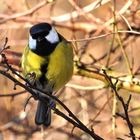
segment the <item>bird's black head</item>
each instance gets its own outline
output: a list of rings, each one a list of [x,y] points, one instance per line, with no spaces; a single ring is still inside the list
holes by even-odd
[[[29,48],[34,52],[39,55],[44,56],[46,56],[53,52],[53,51],[57,45],[60,41],[60,37],[56,30],[54,30],[56,29],[49,24],[47,23],[40,23],[38,24],[37,24],[31,27],[30,29],[29,44]]]
[[[40,37],[44,37],[48,35],[52,28],[50,24],[46,23],[41,23],[37,24],[31,27],[30,31],[30,35],[31,35],[33,39],[38,39]]]

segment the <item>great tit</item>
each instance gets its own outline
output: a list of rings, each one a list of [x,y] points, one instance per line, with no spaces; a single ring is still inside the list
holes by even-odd
[[[21,61],[22,72],[25,78],[26,78],[30,81],[29,75],[33,73],[35,74],[34,79],[33,85],[47,93],[51,94],[55,91],[57,91],[61,88],[71,79],[73,72],[73,53],[72,44],[65,39],[56,31],[54,27],[47,23],[40,23],[31,27],[29,33],[29,41],[23,53]],[[45,102],[38,101],[38,104],[35,119],[35,123],[38,125],[44,124],[46,127],[50,125],[51,121],[51,110],[48,106],[49,103],[51,103],[51,99],[49,97],[47,101],[48,104],[44,103]]]

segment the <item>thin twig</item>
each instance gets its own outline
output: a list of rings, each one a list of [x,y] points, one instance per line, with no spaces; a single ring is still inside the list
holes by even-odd
[[[134,31],[133,30],[131,27],[131,26],[126,18],[121,14],[120,15],[127,25],[130,31]]]
[[[22,90],[24,91],[20,91],[16,93],[3,94],[0,94],[0,98],[3,97],[13,97],[27,93],[26,92],[26,90]]]
[[[122,51],[122,53],[124,57],[128,70],[129,73],[132,77],[133,75],[133,73],[132,73],[130,64],[128,56],[123,46],[122,40],[119,33],[117,31],[117,39],[119,44]],[[113,10],[114,20],[114,24],[116,31],[120,30],[118,29],[118,25],[115,23],[117,23],[116,12],[116,0],[112,1],[114,2],[113,5]]]
[[[118,81],[116,79],[116,83],[114,85],[111,78],[107,75],[106,71],[103,70],[104,73],[106,78],[110,84],[110,86],[113,90],[116,96],[121,103],[122,104],[125,115],[126,116],[121,118],[125,119],[125,122],[126,120],[130,133],[130,137],[131,135],[132,140],[136,140],[135,134],[133,128],[133,126],[129,118],[128,112],[128,108],[130,103],[131,97],[131,96],[130,94],[128,101],[127,99],[127,103],[125,103],[123,99],[118,93],[116,87],[116,85]],[[121,116],[120,114],[119,116]]]
[[[72,11],[74,12],[66,14],[59,16],[55,17],[51,17],[51,20],[55,22],[64,22],[69,21],[72,17],[73,19],[78,17],[80,13],[76,11]],[[88,13],[97,8],[100,6],[98,3],[100,1],[96,0],[97,1],[93,2],[90,4],[82,8],[82,9],[86,15],[87,12]],[[101,4],[103,5],[111,1],[112,0],[102,0],[102,3]]]
[[[110,96],[107,100],[102,106],[101,108],[94,117],[95,118],[90,119],[91,122],[87,125],[89,125],[95,121],[96,119],[101,113],[104,109],[108,103],[112,98],[114,96]]]
[[[69,87],[80,90],[84,90],[88,91],[93,90],[98,90],[102,89],[106,87],[104,84],[102,84],[98,86],[84,86],[73,84],[68,83],[67,85],[66,83],[66,87]]]
[[[34,7],[33,8],[21,13],[17,13],[10,16],[2,14],[0,14],[0,17],[4,17],[2,18],[4,19],[0,20],[0,24],[1,24],[7,21],[15,19],[20,17],[27,16],[32,14],[44,6],[48,3],[47,0],[45,0],[41,2]]]
[[[8,71],[4,71],[0,70],[0,74],[4,75],[6,77],[12,81],[17,85],[18,85],[26,90],[37,100],[41,100],[43,102],[47,104],[46,102],[49,96],[51,98],[60,104],[68,113],[69,117],[62,112],[58,110],[58,109],[54,107],[55,108],[51,108],[52,107],[48,105],[49,107],[54,110],[56,114],[62,117],[67,120],[74,125],[74,126],[79,128],[90,135],[93,138],[97,140],[103,140],[103,138],[102,138],[96,134],[95,133],[94,131],[88,129],[74,114],[70,111],[68,107],[61,102],[57,97],[52,95],[52,94],[47,93],[33,86],[25,79],[20,75],[12,69],[12,66],[8,64],[6,57],[4,54],[2,54],[3,58],[6,61],[4,61],[7,66]],[[26,85],[20,82],[7,72],[10,71],[21,79],[28,84],[26,84]],[[33,91],[37,91],[37,93],[35,92]],[[40,94],[37,94],[38,93]]]
[[[118,31],[104,34],[102,35],[91,37],[82,39],[70,40],[67,41],[71,42],[82,42],[86,41],[99,39],[103,37],[106,37],[113,34],[124,33],[129,33],[133,34],[140,35],[140,32],[135,31],[133,30],[134,31],[124,30],[118,30]]]

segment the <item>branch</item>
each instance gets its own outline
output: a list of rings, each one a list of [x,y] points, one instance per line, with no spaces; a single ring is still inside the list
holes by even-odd
[[[117,78],[118,79],[118,83],[117,84],[118,88],[123,89],[134,92],[139,93],[140,93],[140,80],[136,78],[131,79],[129,76],[123,76],[128,74],[126,72],[126,74],[118,72],[111,70],[107,70],[107,74],[111,77],[113,82],[115,82]],[[73,74],[77,75],[81,75],[82,76],[91,78],[96,79],[103,82],[103,84],[99,87],[87,87],[87,88],[85,87],[86,90],[101,88],[105,88],[109,86],[109,84],[107,80],[105,78],[103,73],[101,72],[103,71],[98,71],[92,70],[88,68],[82,67],[76,64],[75,67],[75,73]],[[17,53],[17,54],[14,52],[9,50],[5,50],[4,53],[5,54],[9,64],[13,64],[17,66],[19,66],[19,62],[21,55],[21,53]],[[78,86],[73,86],[71,87],[75,87],[81,89],[85,90],[83,89],[85,88]],[[2,57],[0,54],[1,58],[2,60]],[[69,86],[71,86],[70,84]]]
[[[115,83],[116,80],[118,80],[117,86],[119,89],[123,89],[134,92],[140,93],[140,80],[136,78],[132,78],[132,79],[128,76],[124,76],[124,72],[123,75],[121,73],[117,73],[117,72],[110,70],[105,71],[107,72],[107,73],[111,78],[113,83]],[[75,73],[76,75],[80,75],[86,77],[96,79],[102,81],[104,83],[104,87],[106,87],[110,86],[110,84],[106,79],[103,73],[101,72],[103,71],[97,71],[86,68],[82,66],[75,65],[76,72]]]
[[[76,18],[82,14],[82,16],[84,11],[84,14],[88,13],[92,11],[100,6],[105,4],[111,1],[112,0],[102,0],[100,1],[101,3],[100,2],[99,4],[99,0],[95,0],[97,1],[93,2],[90,4],[82,8],[83,13],[82,11],[81,13],[78,11],[74,11],[70,13],[59,16],[51,17],[51,20],[55,22],[65,22],[71,20],[72,17],[72,19]]]
[[[131,95],[130,95],[128,100],[127,103],[125,103],[122,97],[118,94],[117,90],[116,85],[118,81],[116,80],[115,84],[113,83],[111,78],[107,75],[106,71],[103,71],[104,74],[106,79],[110,84],[111,88],[112,88],[116,96],[121,103],[122,104],[125,115],[125,117],[119,114],[118,115],[123,118],[126,122],[128,126],[130,133],[130,137],[131,135],[132,140],[136,140],[135,134],[133,128],[133,126],[129,118],[128,112],[128,108],[130,103],[131,97]]]
[[[12,20],[20,17],[27,16],[32,14],[38,10],[43,7],[48,3],[47,0],[45,0],[41,2],[31,9],[21,13],[18,13],[11,15],[0,14],[0,18],[4,18],[1,20],[0,19],[0,24],[1,24],[10,20]]]
[[[97,140],[103,140],[103,138],[102,138],[96,134],[95,133],[94,131],[89,129],[74,115],[65,104],[62,103],[57,97],[52,95],[52,94],[47,93],[31,85],[29,82],[16,72],[8,62],[5,55],[3,53],[2,56],[4,61],[2,62],[6,64],[4,65],[6,65],[8,70],[5,71],[1,70],[0,69],[0,74],[1,74],[6,77],[10,80],[14,82],[16,86],[18,85],[27,91],[33,96],[35,100],[39,100],[47,104],[51,109],[55,111],[56,114],[62,117],[74,125],[74,127],[77,127],[87,133],[93,138]],[[65,115],[64,113],[60,111],[55,107],[52,108],[47,102],[48,97],[54,100],[61,105],[64,109],[65,110],[66,110],[69,116]],[[8,74],[9,70],[13,74],[19,77],[22,81],[26,83],[27,84],[24,84],[22,83],[9,73]],[[38,91],[36,92],[33,91]],[[38,93],[40,94],[37,94]]]
[[[24,91],[20,91],[16,93],[4,94],[0,94],[0,98],[3,97],[13,97],[24,94],[25,92],[26,94],[26,90],[22,90]]]
[[[122,31],[119,30],[115,32],[112,32],[100,35],[86,38],[81,39],[77,39],[73,40],[75,39],[69,40],[67,41],[74,42],[83,42],[93,40],[99,39],[105,37],[109,36],[109,35],[121,33],[122,34],[126,33],[133,34],[140,35],[140,32],[139,32],[132,30],[131,31],[125,30],[120,30]]]

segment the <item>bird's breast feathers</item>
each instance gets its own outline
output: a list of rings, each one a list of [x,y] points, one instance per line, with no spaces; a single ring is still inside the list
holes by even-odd
[[[28,74],[34,72],[36,76],[36,81],[43,75],[44,75],[48,85],[53,86],[55,91],[56,90],[57,90],[64,86],[70,79],[72,75],[73,71],[73,52],[71,44],[66,42],[67,41],[63,41],[57,45],[55,49],[49,56],[43,57],[36,54],[30,50],[28,46],[25,49],[22,58],[21,64],[24,76],[26,77]],[[42,69],[41,71],[43,65],[46,65],[46,69],[45,74],[42,73]]]

